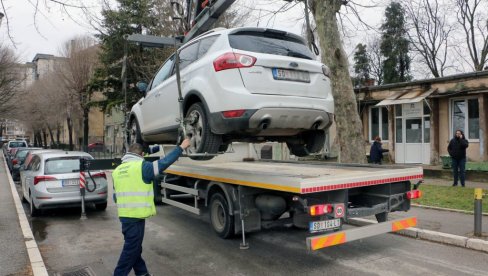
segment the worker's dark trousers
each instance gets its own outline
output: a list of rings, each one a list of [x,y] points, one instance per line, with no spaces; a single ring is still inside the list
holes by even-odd
[[[459,160],[452,158],[451,167],[452,165],[454,182],[453,184],[454,186],[458,185],[458,179],[459,177],[462,186],[464,187],[465,185],[465,170],[466,158],[460,159]]]
[[[144,236],[145,226],[145,219],[130,219],[129,218],[130,222],[125,222],[123,217],[121,220],[122,226],[122,232],[124,236],[125,243],[117,265],[114,272],[114,276],[127,276],[133,268],[136,275],[146,275],[148,272],[145,262],[142,258],[142,244]]]

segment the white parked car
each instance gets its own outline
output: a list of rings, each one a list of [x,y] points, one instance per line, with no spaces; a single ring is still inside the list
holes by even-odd
[[[210,31],[185,44],[179,49],[181,80],[184,108],[183,113],[187,122],[187,131],[192,141],[191,152],[200,153],[214,153],[225,150],[230,142],[260,142],[271,141],[286,142],[292,153],[299,156],[304,156],[322,150],[325,137],[324,131],[332,124],[334,107],[328,68],[318,61],[306,45],[304,39],[294,34],[278,30],[259,28],[236,28],[234,29],[218,29]],[[129,143],[137,142],[149,144],[160,143],[176,143],[179,133],[179,122],[178,92],[175,71],[175,55],[172,55],[162,66],[147,87],[144,97],[132,107],[129,123]]]
[[[21,181],[22,189],[23,201],[30,203],[30,212],[32,217],[39,215],[42,209],[48,209],[66,207],[81,206],[81,199],[79,186],[80,170],[80,159],[93,159],[93,157],[86,152],[42,151],[36,152],[34,151],[30,162],[22,173]],[[107,206],[107,181],[105,173],[100,171],[95,171],[91,173],[92,179],[86,173],[86,185],[91,191],[86,190],[85,199],[85,203],[94,203],[97,210],[105,210]]]

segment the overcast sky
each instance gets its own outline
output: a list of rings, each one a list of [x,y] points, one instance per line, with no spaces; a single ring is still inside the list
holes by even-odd
[[[19,57],[21,62],[30,62],[37,53],[59,55],[62,44],[76,36],[86,34],[95,34],[96,32],[90,25],[82,12],[75,8],[68,8],[66,12],[60,5],[44,0],[39,0],[39,8],[37,14],[34,4],[37,0],[3,0],[8,18],[8,24],[10,28],[10,34],[15,44],[15,50]],[[255,17],[246,25],[277,28],[301,34],[302,22],[298,19],[303,17],[302,5],[298,5],[294,8],[271,18],[263,16],[270,12],[279,9],[285,1],[273,0],[238,0],[235,5],[251,6],[256,9],[256,17],[261,16],[259,20]],[[359,26],[354,16],[350,16],[351,20],[345,20],[348,26],[348,37],[344,38],[349,53],[352,53],[354,46],[359,41],[363,40],[364,32],[361,27],[358,32],[353,26]],[[378,25],[382,14],[384,5],[380,5],[381,9],[360,9],[361,16],[370,24]],[[98,16],[102,7],[101,0],[65,0],[65,2],[76,4],[82,2],[89,7],[90,14]],[[14,46],[7,32],[7,21],[4,17],[0,27],[0,41],[9,46]],[[372,2],[368,0],[359,2]],[[387,0],[377,2],[388,2]]]

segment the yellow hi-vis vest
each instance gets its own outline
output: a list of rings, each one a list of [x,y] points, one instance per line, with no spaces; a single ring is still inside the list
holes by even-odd
[[[142,176],[142,160],[140,161],[135,161],[123,163],[114,170],[112,175],[114,183],[114,186],[119,217],[138,218],[147,218],[156,214],[156,211],[154,203],[154,196],[153,185],[144,183]]]

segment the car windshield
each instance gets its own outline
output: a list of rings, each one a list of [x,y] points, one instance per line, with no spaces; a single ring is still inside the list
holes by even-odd
[[[281,32],[264,32],[244,31],[229,35],[229,41],[232,48],[247,51],[269,54],[294,57],[313,60],[315,55],[311,52],[303,42],[291,36],[287,36]]]
[[[45,163],[45,170],[44,170],[46,175],[57,174],[69,173],[78,172],[80,167],[80,162],[79,160],[83,157],[77,156],[73,156],[71,157],[60,157],[47,159]],[[82,158],[86,158],[88,157],[84,157]]]
[[[26,143],[24,142],[10,142],[9,145],[10,148],[12,148],[25,147],[26,145]]]

